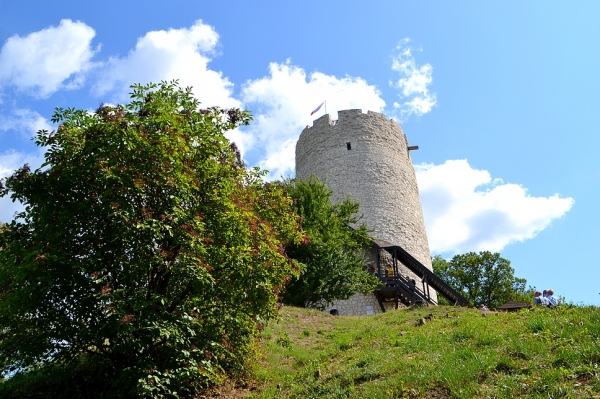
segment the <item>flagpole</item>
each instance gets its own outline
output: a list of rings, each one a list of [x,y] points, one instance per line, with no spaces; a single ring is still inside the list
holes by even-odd
[[[327,100],[323,101],[325,102],[324,106],[325,104],[325,114],[327,114],[326,101]]]

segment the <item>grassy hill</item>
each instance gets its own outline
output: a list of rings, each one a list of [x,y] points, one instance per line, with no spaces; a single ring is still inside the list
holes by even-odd
[[[403,309],[373,316],[357,317],[334,317],[319,311],[287,307],[282,308],[281,319],[265,328],[261,344],[264,355],[253,371],[254,379],[245,389],[229,391],[228,395],[256,398],[555,398],[600,398],[600,308],[563,306],[553,309],[539,307],[517,313],[482,312],[472,309],[439,306],[427,308]]]
[[[600,398],[600,308],[564,306],[553,309],[538,307],[516,313],[483,312],[472,309],[441,306],[425,308],[402,309],[372,316],[354,317],[336,317],[314,310],[289,307],[282,308],[280,319],[266,326],[262,333],[257,359],[251,366],[247,377],[212,389],[197,398],[263,398],[365,398]],[[26,375],[0,384],[0,397],[17,398],[30,391],[29,397],[63,397],[48,387],[39,386],[48,380]]]

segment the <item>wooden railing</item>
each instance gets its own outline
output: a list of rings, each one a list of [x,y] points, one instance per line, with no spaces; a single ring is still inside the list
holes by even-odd
[[[373,247],[376,252],[376,270],[383,285],[375,292],[383,312],[385,309],[383,302],[394,301],[397,308],[400,302],[407,305],[437,305],[437,301],[433,297],[430,289],[434,289],[437,293],[454,305],[463,306],[470,305],[467,300],[401,247],[381,241],[372,241]],[[383,268],[381,264],[381,251],[385,251],[392,256],[392,272],[388,274],[388,270]],[[399,262],[420,279],[419,283],[402,275],[399,269]]]

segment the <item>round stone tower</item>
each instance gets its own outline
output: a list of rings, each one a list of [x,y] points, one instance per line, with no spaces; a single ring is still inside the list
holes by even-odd
[[[314,121],[313,126],[303,130],[296,145],[296,178],[317,177],[326,183],[333,191],[333,202],[348,197],[359,202],[363,220],[372,231],[371,235],[376,238],[402,247],[429,269],[432,269],[431,259],[415,173],[410,156],[406,137],[398,124],[382,114],[370,111],[365,114],[359,109],[339,111],[339,120],[333,122],[327,114]]]

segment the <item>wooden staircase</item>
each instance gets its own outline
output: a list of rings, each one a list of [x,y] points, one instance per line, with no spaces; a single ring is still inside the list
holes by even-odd
[[[381,308],[385,313],[385,302],[392,302],[397,309],[400,303],[409,306],[415,305],[420,306],[437,305],[437,301],[431,296],[431,288],[454,305],[463,306],[470,305],[467,300],[401,247],[381,240],[371,241],[376,253],[376,271],[381,283],[381,287],[374,292]],[[419,283],[402,275],[399,271],[399,263],[404,266],[421,279]],[[382,250],[392,257],[392,266],[391,271],[381,265]]]

